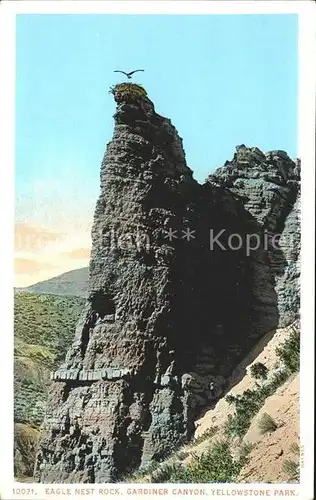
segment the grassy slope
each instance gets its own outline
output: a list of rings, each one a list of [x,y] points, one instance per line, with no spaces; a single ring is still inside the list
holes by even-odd
[[[31,424],[35,426],[40,425],[44,415],[50,371],[57,367],[64,358],[67,349],[71,342],[75,330],[75,326],[83,305],[83,299],[78,297],[68,297],[16,292],[15,297],[14,326],[15,330],[14,371],[15,405],[15,422]]]
[[[30,481],[32,477],[39,433],[38,428],[43,419],[45,408],[48,388],[50,383],[50,371],[56,368],[63,359],[74,335],[75,327],[84,303],[84,299],[77,297],[69,297],[54,295],[42,295],[23,292],[24,293],[15,292],[14,317],[14,420],[15,424],[14,429],[14,453],[15,475],[19,481]]]

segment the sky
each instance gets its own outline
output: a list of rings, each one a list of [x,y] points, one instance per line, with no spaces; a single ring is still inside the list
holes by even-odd
[[[170,118],[183,139],[187,162],[197,180],[203,182],[207,175],[233,157],[236,145],[243,143],[264,150],[283,149],[294,159],[297,154],[297,95],[298,75],[297,16],[284,14],[262,15],[66,15],[17,15],[16,30],[16,248],[15,286],[25,286],[88,264],[91,244],[90,233],[95,203],[99,193],[100,164],[107,144],[112,137],[115,103],[108,91],[111,85],[123,81],[115,69],[128,71],[140,68],[146,71],[135,75],[134,82],[144,85],[158,113]]]

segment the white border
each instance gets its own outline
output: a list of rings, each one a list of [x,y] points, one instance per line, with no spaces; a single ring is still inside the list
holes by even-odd
[[[0,367],[1,401],[0,452],[0,494],[7,500],[12,499],[13,443],[13,421],[12,417],[13,401],[13,275],[12,266],[13,244],[14,198],[14,120],[15,98],[15,13],[64,13],[169,14],[249,14],[297,13],[299,17],[299,55],[300,59],[299,100],[299,156],[302,161],[302,332],[303,338],[301,360],[301,440],[304,447],[304,467],[301,472],[301,485],[293,487],[301,500],[313,500],[313,449],[312,445],[314,428],[313,416],[314,352],[314,319],[313,308],[314,288],[312,278],[314,274],[314,235],[315,137],[315,62],[316,44],[315,37],[316,15],[316,6],[313,1],[189,1],[54,1],[4,1],[0,2],[0,62],[3,69],[0,80],[0,184],[2,191],[0,199],[1,229],[2,242],[0,263],[2,280],[1,314],[2,322],[2,332],[1,336],[2,356]],[[245,484],[245,490],[253,488],[271,490],[271,497],[276,488],[288,488],[292,485],[255,485]],[[23,498],[46,498],[44,485],[35,485],[36,495],[24,495]],[[219,490],[231,492],[235,485],[215,485]],[[214,485],[208,485],[208,498],[216,498],[211,492]],[[127,491],[127,485],[121,485],[121,492],[125,498]],[[162,485],[171,491],[173,485]],[[83,485],[72,485],[71,489],[78,487]],[[64,489],[68,485],[59,485]],[[66,499],[69,495],[61,495]],[[163,498],[173,498],[168,495]]]
[[[79,0],[63,0],[62,2],[49,0],[41,1],[36,0],[32,1],[18,1],[4,0],[3,5],[5,5],[4,10],[8,12],[19,13],[60,13],[64,14],[69,13],[87,14],[94,13],[121,14],[237,14],[301,13],[313,11],[310,0],[276,0],[271,1],[251,0],[246,1],[234,0],[217,1],[213,0],[184,0],[180,1],[176,0],[121,0],[113,1],[91,0],[87,1]]]
[[[3,322],[3,333],[1,345],[0,382],[2,399],[1,410],[0,441],[0,478],[0,497],[4,495],[4,490],[8,490],[9,480],[12,476],[13,421],[12,417],[13,413],[13,263],[14,247],[13,243],[14,211],[14,158],[15,88],[15,21],[13,12],[8,12],[3,16],[3,7],[0,3],[0,65],[1,69],[0,88],[0,185],[1,192],[0,201],[0,226],[1,230],[0,263],[0,271],[3,282],[1,298],[0,314],[5,318]]]
[[[301,470],[301,485],[310,484],[309,489],[304,490],[309,494],[308,498],[313,499],[314,427],[314,420],[313,416],[315,375],[314,361],[314,337],[315,333],[314,318],[314,298],[315,292],[313,279],[315,272],[315,156],[315,88],[316,76],[315,57],[311,55],[316,53],[316,39],[315,32],[316,10],[315,7],[309,18],[306,14],[299,16],[299,115],[298,154],[301,159],[302,175],[301,183],[302,195],[301,209],[302,213],[301,235],[302,239],[301,268],[301,348],[300,389],[300,428],[302,451],[304,466]]]

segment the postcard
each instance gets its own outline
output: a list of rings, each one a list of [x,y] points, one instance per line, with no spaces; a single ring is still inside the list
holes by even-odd
[[[2,400],[0,499],[47,500],[81,498],[138,498],[297,497],[303,500],[313,499],[313,318],[315,154],[315,4],[311,2],[175,2],[171,1],[61,2],[4,2],[0,5],[2,82],[1,129],[3,291],[1,303],[3,323]]]

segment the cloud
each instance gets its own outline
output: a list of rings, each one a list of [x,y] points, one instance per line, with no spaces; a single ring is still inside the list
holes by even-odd
[[[90,248],[79,248],[66,252],[64,252],[61,254],[64,258],[65,257],[72,259],[88,259],[90,258],[91,250]]]
[[[16,223],[15,234],[15,287],[21,287],[28,286],[33,284],[53,277],[76,268],[84,267],[88,265],[90,256],[91,236],[90,231],[73,231],[72,227],[65,228],[65,231],[58,231],[58,228],[46,228],[35,223],[31,224],[20,221]]]
[[[47,229],[18,222],[15,225],[15,250],[18,252],[28,252],[37,251],[50,244],[60,241],[64,238],[64,234],[62,233],[52,231]]]
[[[38,261],[38,260],[22,258],[16,258],[14,262],[14,268],[15,274],[20,275],[31,275],[39,273],[37,272],[45,271],[51,269],[53,269],[55,266],[49,263],[45,262]]]

